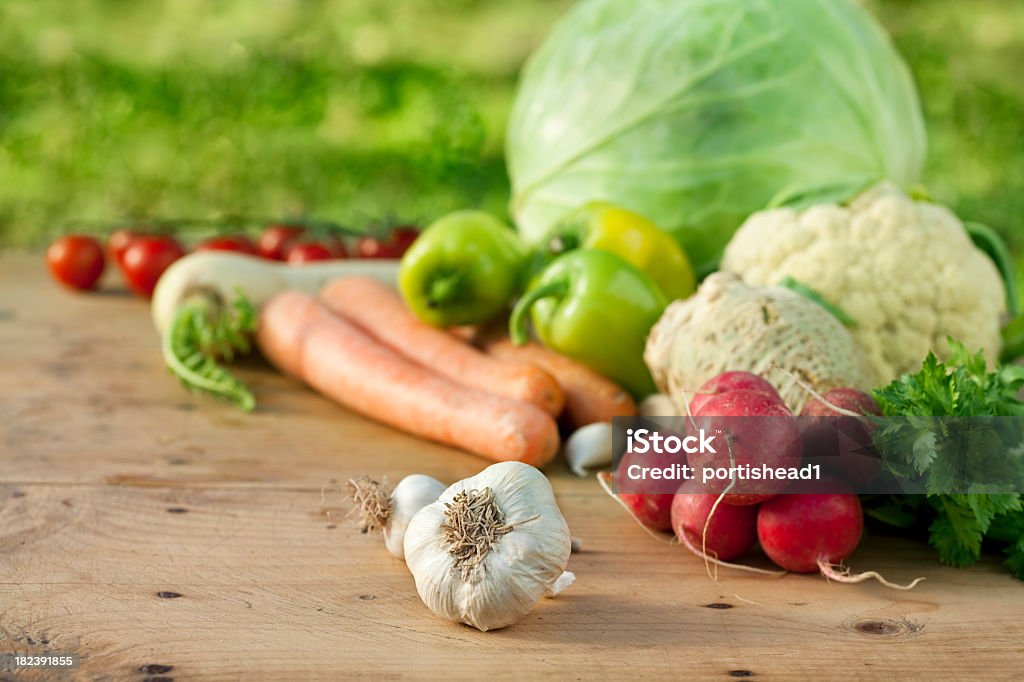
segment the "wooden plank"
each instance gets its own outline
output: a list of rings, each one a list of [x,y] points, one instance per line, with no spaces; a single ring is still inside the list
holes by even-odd
[[[912,593],[896,593],[877,586],[841,586],[803,575],[775,579],[723,571],[717,584],[705,575],[702,563],[679,548],[648,538],[604,501],[562,500],[572,531],[583,539],[584,551],[570,559],[579,581],[564,596],[545,602],[520,625],[487,634],[434,618],[419,601],[404,565],[387,554],[378,538],[361,535],[344,520],[325,518],[318,492],[257,489],[163,489],[32,484],[0,487],[0,604],[0,649],[76,651],[84,655],[82,675],[130,679],[145,665],[175,666],[171,675],[238,680],[247,670],[269,680],[360,671],[386,677],[447,677],[594,676],[634,670],[665,679],[685,673],[725,678],[733,671],[749,671],[761,678],[787,679],[816,673],[845,678],[912,676],[941,671],[951,679],[972,679],[984,661],[986,675],[1008,679],[1018,675],[1024,644],[1019,601],[1005,598],[1021,588],[991,563],[965,573],[934,568],[925,548],[899,540],[881,538],[857,554],[857,565],[877,567],[899,578],[909,577],[909,566],[930,579]]]
[[[871,585],[841,586],[803,575],[776,579],[724,571],[713,582],[701,561],[640,531],[592,481],[575,478],[558,462],[547,469],[572,530],[585,547],[569,564],[580,580],[562,598],[546,601],[521,624],[490,634],[439,621],[420,603],[405,565],[387,555],[380,540],[353,531],[333,483],[364,472],[396,480],[416,470],[452,482],[485,466],[478,458],[404,436],[340,409],[253,360],[240,369],[262,403],[253,415],[184,391],[163,371],[145,303],[117,293],[77,297],[48,283],[38,256],[0,255],[0,651],[70,651],[84,656],[78,679],[287,679],[311,676],[336,678],[358,673],[380,678],[500,678],[635,676],[674,678],[686,675],[788,679],[804,675],[866,679],[944,675],[947,679],[1016,678],[1024,660],[1023,587],[991,559],[966,572],[936,566],[933,552],[921,544],[881,536],[869,536],[854,558],[854,569],[878,569],[897,581],[923,575],[929,580],[908,594]]]
[[[184,391],[162,366],[158,338],[150,322],[146,303],[126,294],[75,295],[49,282],[37,258],[4,256],[0,258],[0,362],[0,460],[6,480],[50,482],[109,482],[148,485],[160,484],[299,485],[318,488],[332,479],[361,472],[377,472],[383,449],[391,461],[410,464],[399,475],[416,470],[453,481],[479,471],[479,458],[409,437],[350,413],[272,371],[259,359],[241,363],[238,370],[261,402],[256,413],[248,416],[228,404]],[[7,282],[32,282],[24,286],[7,286]]]

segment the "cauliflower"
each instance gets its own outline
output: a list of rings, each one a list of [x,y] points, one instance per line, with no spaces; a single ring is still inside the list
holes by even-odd
[[[646,344],[644,358],[659,389],[672,400],[680,414],[688,414],[688,401],[705,381],[725,371],[739,370],[757,373],[772,383],[794,413],[798,413],[811,394],[798,383],[798,379],[820,393],[842,385],[868,390],[874,385],[873,371],[861,349],[845,327],[822,306],[784,287],[750,287],[734,274],[720,272],[708,276],[693,297],[671,303],[651,331]]]
[[[916,371],[930,349],[943,358],[948,355],[947,336],[955,337],[971,349],[983,349],[987,361],[995,363],[1001,348],[1000,324],[1007,307],[1000,273],[988,256],[975,247],[960,220],[947,207],[913,200],[890,183],[881,183],[853,200],[848,206],[818,205],[802,210],[784,208],[763,211],[750,216],[733,237],[723,254],[722,269],[739,274],[750,285],[778,284],[786,275],[817,290],[825,299],[841,308],[858,323],[851,331],[864,350],[876,374],[876,383],[886,383],[906,372]]]

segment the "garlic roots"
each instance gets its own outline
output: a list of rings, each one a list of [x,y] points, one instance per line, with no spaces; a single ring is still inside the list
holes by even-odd
[[[445,485],[432,477],[420,474],[412,474],[402,479],[390,494],[384,485],[366,476],[350,480],[347,486],[360,518],[360,528],[363,533],[382,531],[386,547],[391,554],[400,559],[404,559],[404,538],[409,522],[418,511],[437,500],[439,496],[445,489]]]

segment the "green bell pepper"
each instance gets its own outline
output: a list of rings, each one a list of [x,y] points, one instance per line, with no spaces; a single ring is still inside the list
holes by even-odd
[[[696,290],[696,280],[693,268],[685,253],[675,240],[651,221],[639,215],[607,203],[593,202],[575,211],[555,225],[547,239],[541,246],[540,263],[550,262],[556,256],[579,248],[604,250],[615,254],[649,275],[670,299],[686,298]]]
[[[465,210],[448,214],[430,225],[417,239],[402,258],[398,276],[399,289],[408,306],[420,319],[434,326],[445,327],[486,322],[504,312],[521,288],[528,257],[527,249],[511,229],[489,214],[479,211]]]
[[[650,329],[659,318],[667,305],[666,297],[651,278],[618,256],[602,250],[576,250],[557,258],[539,275],[514,307],[509,323],[511,337],[516,344],[527,342],[526,315],[530,314],[535,331],[543,344],[587,366],[618,383],[639,399],[655,391],[655,386],[643,359],[644,346]]]

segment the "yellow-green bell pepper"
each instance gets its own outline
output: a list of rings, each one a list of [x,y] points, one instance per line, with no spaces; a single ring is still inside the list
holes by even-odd
[[[541,246],[541,262],[549,262],[553,257],[579,248],[604,250],[617,255],[650,276],[670,300],[689,297],[696,289],[696,280],[693,268],[686,254],[675,240],[651,221],[637,214],[604,202],[594,202],[584,206],[557,223]]]

